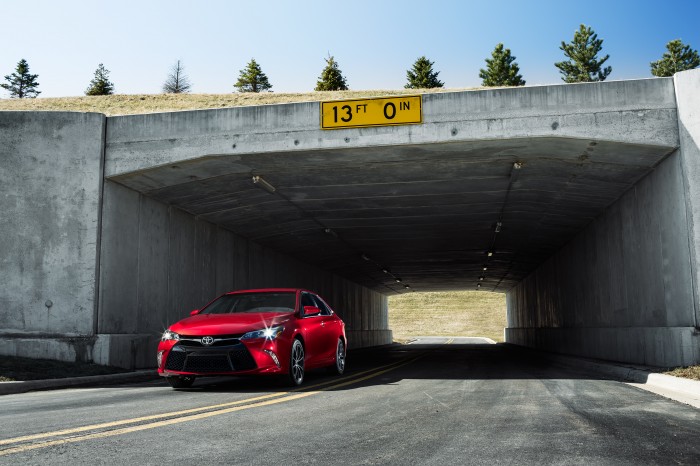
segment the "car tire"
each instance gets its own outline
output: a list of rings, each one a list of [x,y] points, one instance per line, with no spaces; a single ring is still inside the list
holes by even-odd
[[[196,378],[192,376],[175,376],[173,377],[167,377],[168,382],[174,389],[188,388],[192,386]]]
[[[305,355],[303,343],[298,339],[294,339],[290,352],[289,373],[289,381],[292,386],[298,386],[302,384],[304,380],[304,365]]]
[[[336,347],[335,360],[334,364],[328,367],[328,372],[334,375],[341,375],[344,373],[345,369],[346,358],[345,345],[342,339],[339,337]]]

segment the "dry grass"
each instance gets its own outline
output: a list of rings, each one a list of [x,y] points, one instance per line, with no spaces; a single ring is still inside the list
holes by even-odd
[[[673,376],[691,379],[698,380],[700,381],[700,364],[695,366],[683,367],[676,368],[670,371],[664,373]]]
[[[9,356],[3,356],[0,360],[0,382],[35,380],[85,376],[102,375],[129,372],[128,370],[119,368],[81,362],[69,362]]]
[[[466,336],[487,337],[499,342],[503,342],[503,330],[506,325],[506,313],[505,294],[474,291],[458,291],[460,292],[411,293],[389,297],[389,324],[397,341],[405,340],[417,336]]]
[[[29,111],[71,111],[104,113],[109,116],[190,110],[300,102],[319,101],[386,96],[405,95],[459,91],[468,89],[437,89],[415,90],[393,90],[332,91],[301,93],[242,93],[220,94],[166,94],[94,96],[55,98],[15,99],[0,99],[0,110]]]

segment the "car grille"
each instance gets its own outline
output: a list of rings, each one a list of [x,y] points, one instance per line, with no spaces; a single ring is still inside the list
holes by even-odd
[[[197,337],[185,336],[181,335],[180,338],[179,344],[185,346],[195,348],[214,347],[229,346],[236,345],[240,343],[239,339],[241,335],[219,335],[213,336],[214,342],[212,345],[206,346],[201,343],[201,337]]]
[[[252,356],[244,345],[239,343],[227,348],[220,347],[215,350],[209,348],[202,350],[201,348],[196,350],[180,342],[170,350],[166,363],[166,370],[185,372],[206,373],[212,373],[231,372],[249,370],[256,368],[257,366]]]

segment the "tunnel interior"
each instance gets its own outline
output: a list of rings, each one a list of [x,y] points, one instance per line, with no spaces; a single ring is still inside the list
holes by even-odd
[[[471,141],[450,143],[268,153],[243,155],[213,154],[114,177],[111,180],[229,230],[255,242],[331,272],[386,295],[415,291],[477,290],[505,292],[524,279],[660,163],[675,148],[587,139],[550,137]]]

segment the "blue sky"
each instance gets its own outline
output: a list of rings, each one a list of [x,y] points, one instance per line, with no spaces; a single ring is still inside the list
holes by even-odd
[[[351,89],[399,89],[406,83],[406,71],[419,56],[425,55],[433,62],[447,88],[479,86],[478,72],[498,41],[510,48],[528,85],[562,83],[554,62],[565,59],[559,47],[562,40],[569,42],[581,22],[592,27],[604,41],[603,52],[611,55],[608,64],[614,68],[609,80],[651,77],[648,63],[661,57],[668,41],[678,38],[700,50],[700,0],[583,1],[384,1],[205,1],[152,0],[104,2],[39,0],[31,3],[3,1],[0,10],[0,75],[10,74],[21,57],[28,61],[32,72],[39,74],[41,97],[82,96],[98,64],[105,63],[118,94],[158,93],[174,61],[182,60],[196,93],[229,93],[244,65],[254,56],[269,78],[275,92],[305,92],[313,89],[329,52],[336,57]],[[0,98],[9,96],[3,89]]]

